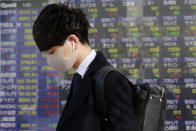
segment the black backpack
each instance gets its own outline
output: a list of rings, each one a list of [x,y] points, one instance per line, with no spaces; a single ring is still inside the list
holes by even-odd
[[[134,114],[135,114],[138,120],[140,131],[163,131],[164,129],[165,116],[166,106],[166,100],[165,87],[153,84],[146,84],[148,83],[134,85],[122,74],[121,74],[130,84],[130,88],[133,88],[133,95],[134,93],[133,100]],[[107,122],[107,117],[106,112],[107,112],[106,108],[106,104],[104,98],[104,82],[106,75],[112,71],[118,71],[111,66],[105,66],[98,70],[98,71],[95,76],[96,84],[96,85],[94,89],[96,105],[96,108],[101,119],[101,129],[104,129],[104,127]]]

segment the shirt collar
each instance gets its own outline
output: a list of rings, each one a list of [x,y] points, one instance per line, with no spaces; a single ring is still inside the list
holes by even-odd
[[[76,72],[80,74],[82,77],[83,79],[83,77],[86,72],[88,68],[88,67],[93,60],[95,58],[96,54],[95,50],[92,50],[90,54],[84,59],[76,70]]]

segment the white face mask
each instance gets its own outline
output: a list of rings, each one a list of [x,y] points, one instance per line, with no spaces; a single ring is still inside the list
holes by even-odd
[[[73,49],[73,55],[68,58],[65,58],[64,55],[64,50],[67,44],[68,44],[67,39],[65,43],[62,48],[61,46],[56,53],[52,54],[48,54],[47,57],[47,61],[48,65],[59,72],[64,73],[72,68],[75,60],[75,55],[76,53],[75,48],[75,44],[73,41],[73,46],[72,51]]]

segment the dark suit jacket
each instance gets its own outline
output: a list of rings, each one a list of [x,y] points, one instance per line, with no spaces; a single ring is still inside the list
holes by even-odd
[[[95,85],[94,74],[95,76],[96,71],[102,67],[111,64],[109,64],[104,56],[101,52],[97,52],[97,54],[95,58],[90,65],[82,80],[79,82],[80,86],[77,90],[76,94],[72,98],[72,84],[68,97],[66,105],[63,110],[56,129],[58,131],[101,131],[100,126],[100,120],[95,107],[95,103],[93,89]],[[105,96],[106,106],[108,114],[108,121],[106,125],[106,129],[103,131],[139,131],[137,121],[133,113],[132,96],[132,90],[127,82],[118,72],[114,71],[109,74],[108,75],[105,80]]]

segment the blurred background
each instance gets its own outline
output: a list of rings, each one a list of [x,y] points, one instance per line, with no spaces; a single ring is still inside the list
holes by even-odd
[[[166,85],[167,89],[167,109],[165,125],[165,131],[196,131],[196,0],[70,0],[69,7],[75,7],[82,8],[86,13],[91,26],[89,30],[89,38],[91,47],[104,53],[110,63],[124,74],[134,83],[152,83]],[[47,65],[45,57],[37,48],[32,38],[32,26],[41,9],[48,4],[56,2],[61,2],[66,4],[66,0],[1,0],[0,5],[1,22],[0,29],[0,90],[0,131],[55,131],[58,119],[63,107],[66,103],[66,99],[68,94],[74,70],[69,71],[67,74],[60,74],[54,71]]]

